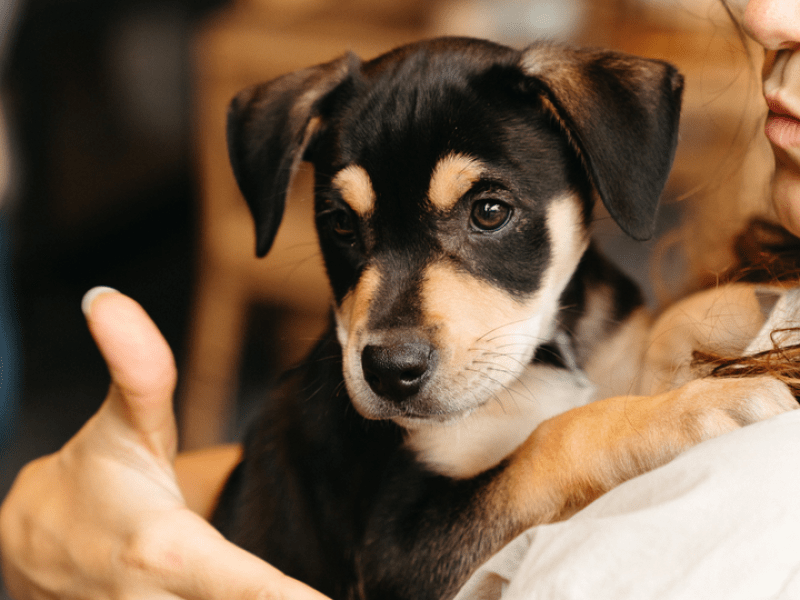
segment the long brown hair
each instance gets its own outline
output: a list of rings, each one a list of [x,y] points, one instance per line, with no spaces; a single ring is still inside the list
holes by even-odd
[[[800,284],[800,239],[790,233],[780,225],[760,219],[755,219],[734,239],[733,250],[737,264],[721,277],[724,283],[737,282],[776,284]],[[749,377],[761,375],[770,375],[787,384],[796,398],[800,399],[800,343],[785,344],[780,340],[800,335],[800,322],[797,327],[777,329],[771,333],[772,348],[747,356],[728,356],[702,351],[694,351],[692,364],[701,376],[722,377]]]
[[[744,230],[733,240],[733,251],[736,263],[722,278],[724,282],[777,283],[796,282],[800,285],[800,239],[795,236],[779,225],[763,219],[753,219]]]
[[[762,375],[769,375],[787,384],[795,397],[800,401],[800,344],[782,345],[778,342],[774,342],[773,348],[749,356],[727,357],[707,352],[694,351],[692,366],[698,370],[701,376],[735,378],[752,377]],[[800,332],[798,328],[776,330],[772,334]]]

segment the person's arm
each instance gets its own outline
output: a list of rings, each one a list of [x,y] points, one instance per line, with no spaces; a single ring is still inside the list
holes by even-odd
[[[321,595],[225,540],[205,519],[226,474],[237,459],[235,448],[221,449],[202,479],[192,479],[203,455],[181,457],[179,467],[189,506],[179,485],[174,466],[177,438],[172,402],[176,371],[171,351],[154,324],[136,302],[114,291],[88,294],[85,309],[89,328],[108,366],[113,381],[102,407],[58,453],[31,462],[21,471],[0,509],[0,557],[5,585],[16,600],[40,598],[190,598],[195,599],[280,598],[284,600],[324,600]]]

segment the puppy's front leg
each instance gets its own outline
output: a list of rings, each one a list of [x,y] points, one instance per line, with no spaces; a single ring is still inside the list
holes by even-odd
[[[564,519],[618,484],[668,462],[682,451],[702,441],[798,407],[787,386],[767,376],[744,379],[700,379],[659,395],[613,397],[567,411],[541,424],[518,450],[498,466],[470,479],[454,479],[430,473],[389,471],[394,473],[383,492],[388,496],[375,504],[391,508],[391,513],[376,514],[368,526],[363,553],[357,559],[361,587],[351,595],[355,598],[407,598],[439,600],[452,597],[480,564],[528,527]]]
[[[470,479],[454,479],[429,473],[395,473],[383,491],[388,495],[376,505],[393,507],[391,514],[376,514],[367,528],[364,551],[357,559],[361,588],[353,593],[354,598],[407,598],[439,600],[452,597],[472,572],[505,544],[529,527],[566,518],[618,484],[668,462],[682,451],[702,441],[798,407],[787,387],[769,376],[745,379],[700,379],[659,395],[614,397],[573,409],[542,423],[519,449],[498,466]]]
[[[682,451],[705,440],[798,407],[797,402],[786,385],[769,376],[737,379],[706,378],[692,381],[676,389],[653,396],[613,397],[571,410],[544,422],[515,453],[502,477],[498,479],[496,490],[498,504],[506,503],[504,510],[513,512],[532,524],[553,521],[570,515],[610,489],[631,478],[665,464]]]

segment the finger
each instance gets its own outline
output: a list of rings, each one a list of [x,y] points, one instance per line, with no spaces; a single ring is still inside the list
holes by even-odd
[[[185,557],[181,569],[173,571],[166,587],[179,597],[194,600],[244,600],[253,598],[283,600],[326,600],[327,597],[298,581],[289,577],[262,560],[228,541],[195,515],[191,515],[202,530],[187,536],[182,536],[182,540],[192,539],[191,548],[184,549]],[[184,525],[183,530],[191,531],[194,527]]]
[[[222,558],[222,562],[215,563],[215,568],[195,571],[194,586],[196,590],[185,590],[188,594],[179,596],[200,600],[250,600],[254,598],[276,600],[329,600],[326,596],[297,580],[287,576],[270,565],[236,546],[221,540],[218,552],[217,558]]]
[[[168,344],[156,326],[141,306],[129,297],[109,288],[96,288],[87,293],[82,304],[90,331],[108,367],[112,381],[107,401],[113,411],[125,420],[130,427],[151,441],[160,439],[158,453],[166,451],[173,454],[176,441],[175,422],[172,401],[177,375],[174,359]]]

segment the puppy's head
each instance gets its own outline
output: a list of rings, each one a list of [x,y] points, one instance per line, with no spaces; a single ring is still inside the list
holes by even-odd
[[[344,377],[355,407],[366,418],[390,418],[404,425],[455,419],[492,400],[518,377],[539,345],[551,336],[560,297],[588,244],[588,230],[593,202],[598,196],[623,230],[638,240],[652,236],[658,200],[670,168],[676,144],[682,80],[675,70],[665,63],[600,51],[583,51],[553,46],[533,46],[521,52],[477,40],[441,39],[403,47],[364,64],[352,54],[242,92],[232,103],[227,129],[233,171],[256,220],[258,255],[267,254],[279,225],[291,176],[301,159],[314,163],[316,180],[315,209],[319,241],[334,294],[337,334],[343,349]]]

